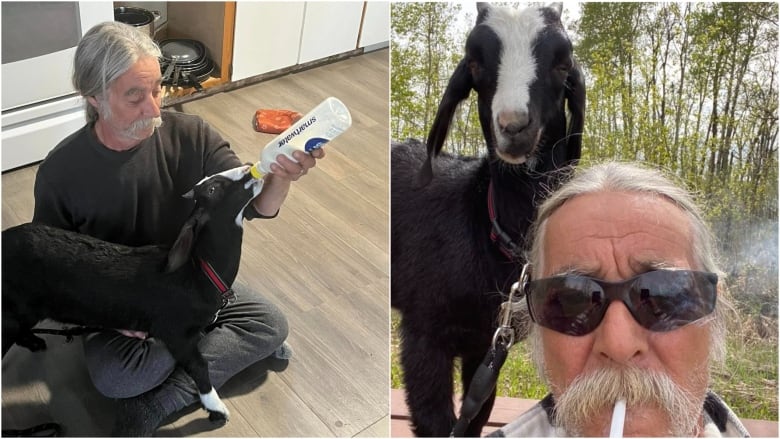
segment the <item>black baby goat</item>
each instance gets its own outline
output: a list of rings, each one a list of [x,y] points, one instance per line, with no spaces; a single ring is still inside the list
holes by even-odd
[[[526,233],[532,221],[537,205],[567,168],[579,160],[585,101],[583,77],[572,56],[572,46],[560,20],[561,6],[518,10],[479,4],[477,21],[466,42],[466,52],[450,79],[427,140],[427,152],[420,142],[393,143],[391,154],[391,268],[392,272],[391,303],[401,314],[401,361],[414,432],[420,436],[448,436],[455,422],[452,375],[454,358],[462,358],[462,383],[466,390],[491,344],[500,305],[511,284],[518,279]],[[486,158],[462,157],[440,152],[456,108],[472,89],[478,93],[479,118],[488,149]],[[495,397],[495,390],[466,431],[467,436],[478,436],[490,413]],[[567,127],[566,103],[571,115]]]
[[[131,247],[110,243],[85,235],[31,222],[2,231],[2,355],[15,343],[34,351],[45,349],[45,341],[33,334],[32,328],[43,319],[94,327],[113,328],[143,331],[163,341],[172,355],[196,383],[202,403],[212,421],[225,423],[230,413],[211,385],[207,363],[197,348],[202,331],[215,320],[217,313],[229,300],[230,286],[237,275],[241,251],[243,212],[248,203],[260,193],[263,181],[252,178],[247,165],[202,179],[186,196],[194,198],[195,208],[170,249],[160,246]]]

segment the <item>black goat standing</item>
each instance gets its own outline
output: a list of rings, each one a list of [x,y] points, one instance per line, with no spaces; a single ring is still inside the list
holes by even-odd
[[[241,251],[243,210],[260,192],[263,182],[252,178],[246,165],[201,180],[187,195],[195,199],[195,211],[185,223],[171,249],[156,245],[133,247],[109,243],[86,235],[34,223],[22,224],[2,232],[2,350],[3,357],[14,343],[34,351],[45,349],[45,341],[33,334],[32,329],[39,321],[48,318],[61,322],[87,326],[144,331],[163,341],[174,358],[195,381],[203,404],[213,422],[225,423],[230,414],[211,385],[207,364],[197,347],[205,328],[212,323],[228,298],[229,290],[219,288],[212,282],[221,280],[226,288],[233,283],[238,271]],[[207,262],[212,269],[200,267]]]
[[[574,164],[580,156],[585,100],[583,77],[572,57],[572,47],[560,20],[561,6],[518,11],[479,4],[477,21],[466,42],[466,53],[450,79],[428,138],[427,154],[420,142],[394,143],[391,150],[391,268],[392,272],[391,305],[401,312],[401,361],[414,432],[420,436],[448,436],[455,422],[452,376],[454,358],[461,357],[463,388],[468,389],[475,371],[487,353],[497,324],[498,308],[511,284],[519,277],[524,239],[540,201],[563,173],[555,171]],[[474,89],[478,94],[479,117],[489,152],[485,158],[462,157],[440,152],[457,105]],[[465,433],[477,437],[489,416],[495,397],[495,390]],[[571,113],[567,129],[566,102]]]

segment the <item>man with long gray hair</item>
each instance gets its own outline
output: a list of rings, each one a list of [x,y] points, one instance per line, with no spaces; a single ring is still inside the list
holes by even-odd
[[[161,90],[160,49],[149,36],[128,25],[108,21],[91,28],[79,43],[75,54],[73,83],[85,100],[88,117],[87,124],[55,147],[40,166],[36,177],[34,221],[94,236],[107,241],[134,246],[153,244],[172,244],[191,210],[191,201],[180,196],[205,177],[243,164],[225,140],[200,117],[161,110]],[[151,436],[166,417],[198,401],[198,393],[193,381],[180,369],[162,344],[142,333],[117,328],[88,336],[84,342],[85,357],[90,376],[96,388],[105,396],[120,399],[113,434],[121,436]],[[234,284],[239,299],[224,308],[199,345],[208,364],[212,383],[218,388],[237,372],[270,355],[289,359],[292,350],[284,343],[288,333],[287,321],[279,309],[250,288]],[[266,177],[263,191],[245,210],[245,219],[274,217],[285,199],[291,183],[307,173],[325,153],[319,150],[311,154],[294,155],[298,162],[279,156]]]
[[[723,313],[727,306],[721,272],[715,263],[713,238],[689,193],[657,171],[628,164],[608,163],[581,170],[539,207],[529,257],[530,277],[522,288],[526,296],[520,307],[532,322],[529,338],[534,363],[552,393],[521,417],[492,434],[498,436],[607,436],[611,433],[633,436],[747,436],[747,431],[729,407],[709,389],[711,366],[722,362],[725,350]]]

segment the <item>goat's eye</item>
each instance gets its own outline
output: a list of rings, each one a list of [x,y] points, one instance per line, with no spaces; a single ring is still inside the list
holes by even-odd
[[[573,66],[573,62],[571,58],[569,57],[565,57],[556,65],[555,69],[562,72],[568,72]]]
[[[214,194],[216,190],[216,186],[210,186],[208,189],[208,193],[209,195],[213,195]]]

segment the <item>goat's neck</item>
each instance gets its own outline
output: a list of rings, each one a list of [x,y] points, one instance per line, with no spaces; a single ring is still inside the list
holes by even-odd
[[[492,160],[490,167],[490,177],[493,188],[493,203],[497,220],[504,231],[506,231],[517,244],[521,244],[535,214],[536,204],[541,201],[545,193],[548,180],[546,176],[534,170],[530,170],[525,166],[508,168],[497,160]]]
[[[193,255],[196,258],[201,259],[209,263],[213,268],[227,284],[232,284],[237,274],[240,262],[243,229],[232,224],[227,228],[214,228],[207,225],[200,232]]]

